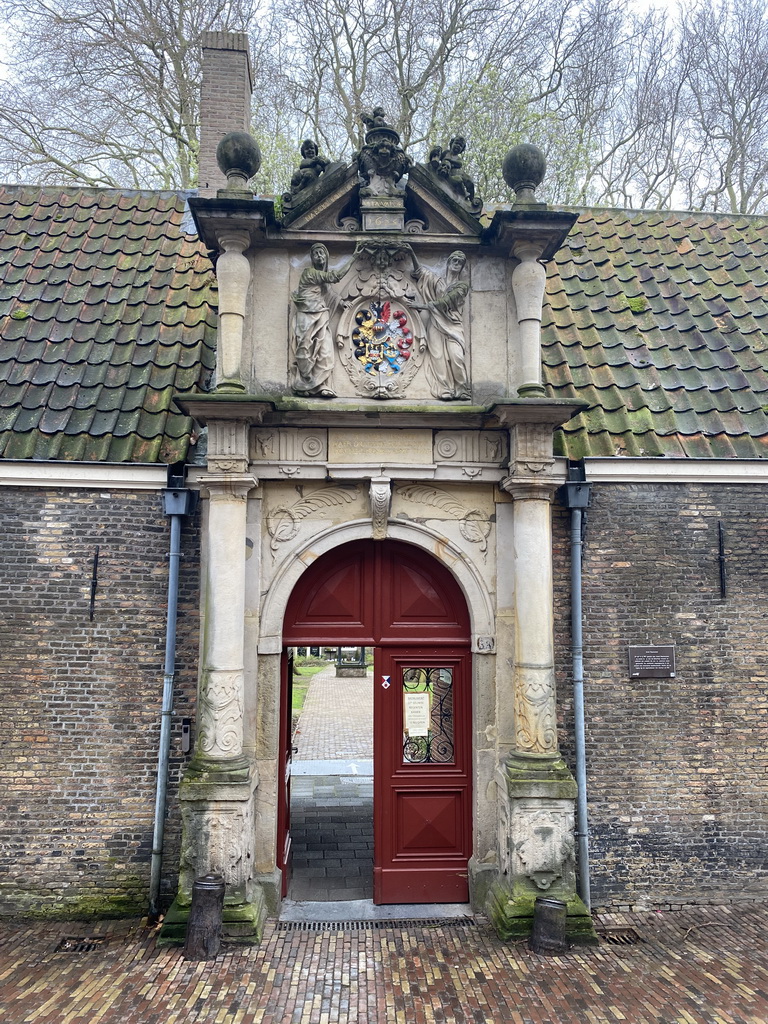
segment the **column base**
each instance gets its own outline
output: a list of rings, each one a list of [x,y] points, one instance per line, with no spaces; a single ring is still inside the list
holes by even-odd
[[[499,869],[486,895],[485,908],[500,938],[509,940],[531,934],[535,900],[539,895],[561,900],[567,904],[567,937],[570,942],[595,943],[597,938],[589,912],[576,891],[575,854],[575,800],[578,788],[566,764],[558,754],[546,758],[514,753],[505,760],[497,775],[499,803]]]
[[[530,936],[532,931],[535,898],[543,893],[532,890],[522,882],[510,885],[497,881],[490,889],[486,903],[486,912],[501,940],[513,940]],[[566,936],[569,943],[597,945],[599,941],[590,913],[580,898],[573,892],[564,892],[555,886],[546,891],[546,896],[564,901],[567,905]]]
[[[267,916],[266,904],[260,889],[256,888],[251,902],[227,905],[223,907],[222,926],[222,942],[232,944],[259,945],[263,934],[264,922]],[[186,936],[186,928],[191,906],[182,904],[178,896],[166,914],[161,927],[157,941],[158,947],[184,944]]]

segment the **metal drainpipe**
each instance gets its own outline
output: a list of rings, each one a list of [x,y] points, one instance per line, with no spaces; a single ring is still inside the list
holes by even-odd
[[[589,503],[591,484],[586,481],[584,461],[569,463],[567,483],[557,492],[560,500],[570,511],[570,556],[572,661],[577,794],[577,825],[579,893],[587,909],[591,911],[588,828],[585,725],[583,675],[582,580],[583,527],[586,519],[586,509]]]
[[[184,476],[173,475],[173,467],[168,468],[168,488],[163,490],[164,513],[170,517],[169,570],[167,617],[161,721],[158,757],[157,779],[150,876],[149,911],[149,921],[156,921],[159,916],[159,902],[164,831],[166,812],[168,765],[170,757],[171,721],[173,706],[173,688],[175,668],[176,630],[177,623],[181,529],[182,517],[194,511],[197,497],[196,493],[184,487]]]

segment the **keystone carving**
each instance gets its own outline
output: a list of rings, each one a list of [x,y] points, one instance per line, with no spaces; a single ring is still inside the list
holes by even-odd
[[[377,540],[384,540],[387,536],[387,530],[391,504],[391,481],[389,477],[382,476],[372,478],[370,484],[370,496],[372,523],[372,539]]]

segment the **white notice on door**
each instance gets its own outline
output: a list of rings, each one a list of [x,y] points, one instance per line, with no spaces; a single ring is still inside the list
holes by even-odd
[[[426,692],[404,693],[404,732],[411,737],[427,737],[429,733],[430,719],[430,694]]]

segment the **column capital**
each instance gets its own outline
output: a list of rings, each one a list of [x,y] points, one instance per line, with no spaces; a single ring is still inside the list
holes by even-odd
[[[258,485],[259,481],[255,476],[249,473],[225,472],[208,473],[200,480],[201,486],[209,500],[246,500],[249,492]]]
[[[248,231],[231,228],[227,228],[216,232],[216,237],[217,241],[224,252],[244,253],[250,247],[250,235]]]
[[[500,488],[510,494],[515,501],[528,500],[536,500],[551,503],[558,486],[558,482],[550,476],[538,476],[519,474],[504,477],[500,483]]]

